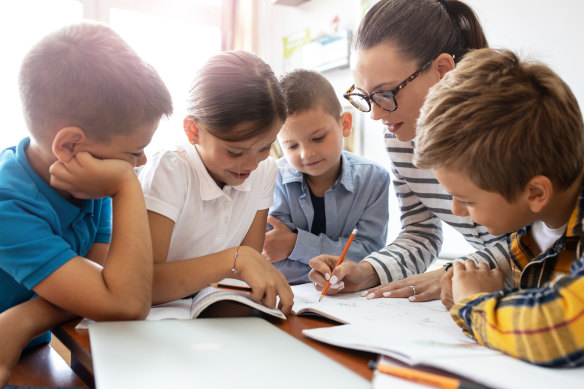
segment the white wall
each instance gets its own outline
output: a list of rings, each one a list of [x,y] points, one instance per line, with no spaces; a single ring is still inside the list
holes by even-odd
[[[466,2],[475,10],[483,26],[491,47],[511,49],[522,56],[543,62],[549,66],[561,77],[565,80],[576,96],[581,106],[584,107],[584,74],[582,70],[584,62],[584,53],[582,42],[584,35],[584,2],[580,0],[556,0],[552,1],[536,0],[467,0]]]
[[[580,40],[584,37],[584,1],[580,0],[465,0],[478,15],[491,46],[497,48],[508,48],[525,57],[544,62],[560,75],[572,89],[581,105],[584,104],[584,53]],[[282,54],[282,38],[308,27],[313,31],[326,31],[332,19],[338,14],[340,21],[340,29],[356,29],[362,14],[362,3],[368,3],[364,0],[310,0],[296,7],[273,5],[270,0],[258,0],[261,2],[259,20],[261,20],[260,27],[259,54],[271,64],[276,73],[281,73],[283,69]],[[372,121],[366,114],[359,114],[364,127],[364,155],[388,166],[388,160],[380,140],[380,126]],[[442,256],[451,256],[471,250],[461,236],[446,227]],[[353,83],[349,68],[324,73],[335,88],[339,97]],[[390,199],[390,240],[400,229],[397,206],[394,199]]]
[[[581,41],[584,37],[584,0],[466,0],[479,17],[491,46],[498,48],[509,48],[524,56],[544,62],[557,72],[570,86],[577,97],[580,104],[584,104],[584,74],[581,70],[584,64],[584,52]],[[296,7],[277,5],[273,5],[270,0],[259,0],[261,4],[260,9],[260,41],[259,54],[269,61],[276,72],[282,72],[282,37],[309,27],[314,31],[326,31],[335,14],[339,16],[341,29],[349,28],[355,31],[361,16],[361,3],[368,3],[362,0],[310,0]],[[345,81],[350,85],[350,72],[346,70],[342,72],[331,72],[330,77],[331,81]],[[335,85],[340,90],[347,86],[339,86]]]

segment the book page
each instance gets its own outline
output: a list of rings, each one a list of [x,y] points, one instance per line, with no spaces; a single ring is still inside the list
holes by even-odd
[[[312,283],[292,286],[294,294],[294,305],[291,311],[296,314],[308,312],[316,313],[342,323],[369,323],[377,321],[408,321],[421,323],[428,327],[446,327],[447,329],[458,328],[453,322],[449,313],[439,300],[427,302],[411,302],[406,298],[384,298],[368,299],[361,296],[360,292],[350,293],[342,293],[332,296],[326,296],[319,303],[320,292],[315,289]]]
[[[193,300],[193,298],[185,298],[158,305],[152,307],[149,314],[146,319],[147,320],[181,319],[190,319],[191,317],[190,311]]]
[[[488,355],[501,355],[499,351],[489,349],[478,344],[474,340],[463,335],[461,331],[456,329],[449,333],[440,329],[428,327],[423,324],[407,320],[393,320],[354,324],[350,324],[332,327],[310,329],[304,330],[303,334],[317,340],[337,346],[388,355],[411,365],[426,363],[437,359],[455,357],[472,357]]]
[[[183,319],[190,319],[198,317],[202,311],[214,303],[223,300],[229,300],[238,302],[249,306],[279,318],[286,319],[286,316],[277,308],[269,308],[262,304],[254,302],[249,296],[250,293],[219,289],[212,287],[207,287],[198,292],[193,298],[185,298],[158,305],[152,307],[150,312],[146,320]],[[220,283],[239,286],[248,287],[245,282],[235,279],[223,279]]]
[[[220,289],[212,287],[208,287],[199,291],[194,298],[190,313],[191,317],[195,318],[207,307],[216,302],[224,300],[232,300],[249,306],[279,318],[286,319],[286,316],[277,308],[270,308],[260,303],[258,303],[252,300],[247,292],[243,292]],[[235,279],[225,278],[218,283],[245,287],[249,287],[249,285],[243,281]]]

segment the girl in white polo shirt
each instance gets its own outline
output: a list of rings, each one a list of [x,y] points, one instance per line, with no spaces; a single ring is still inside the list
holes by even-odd
[[[288,314],[293,302],[293,294],[283,275],[261,255],[264,238],[268,210],[272,203],[277,170],[275,163],[269,156],[270,148],[286,117],[285,99],[277,80],[270,67],[254,54],[242,51],[227,51],[212,57],[197,74],[190,92],[188,108],[183,124],[189,143],[170,151],[158,152],[139,174],[147,205],[154,255],[153,303],[158,304],[182,298],[226,277],[240,278],[249,284],[253,291],[251,298],[273,308],[279,295],[281,309]]]

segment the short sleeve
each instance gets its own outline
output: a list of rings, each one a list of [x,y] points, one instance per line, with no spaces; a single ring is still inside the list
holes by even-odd
[[[51,213],[49,209],[38,206],[34,202],[6,198],[0,200],[0,237],[0,268],[10,275],[19,283],[23,285],[30,290],[70,259],[78,255],[71,247],[69,243],[55,231],[58,221],[56,216]]]
[[[100,201],[100,218],[98,227],[94,243],[105,243],[109,244],[111,242],[112,220],[112,203],[111,198],[105,198]]]
[[[162,215],[176,222],[186,201],[185,197],[188,192],[189,178],[189,169],[188,162],[180,157],[177,153],[170,151],[165,151],[156,154],[142,170],[139,177],[144,195],[146,206],[148,210]]]
[[[274,160],[270,157],[261,163],[265,165],[262,168],[263,172],[262,176],[263,180],[263,189],[261,199],[258,203],[258,210],[267,209],[273,205],[274,201],[274,193],[278,171],[277,165]]]

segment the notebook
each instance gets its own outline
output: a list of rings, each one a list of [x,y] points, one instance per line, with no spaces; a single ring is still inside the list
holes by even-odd
[[[330,387],[337,389],[346,388],[354,389],[371,388],[371,383],[365,379],[261,318],[244,317],[240,318],[217,318],[182,320],[105,322],[90,324],[89,331],[96,389],[137,388],[255,388],[311,388],[320,389]]]

